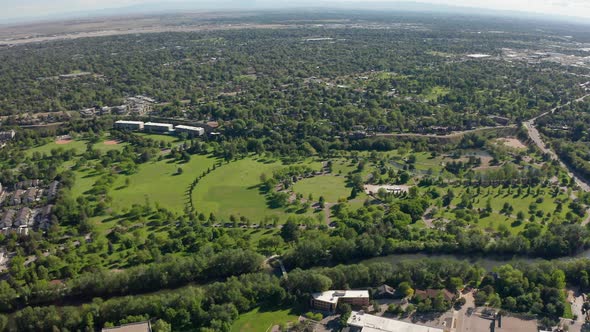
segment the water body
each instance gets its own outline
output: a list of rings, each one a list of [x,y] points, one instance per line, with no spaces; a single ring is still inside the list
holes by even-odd
[[[438,259],[462,262],[466,261],[472,264],[480,266],[489,271],[493,270],[496,267],[507,264],[522,263],[533,263],[547,261],[546,259],[521,256],[517,256],[511,257],[487,255],[489,256],[479,255],[472,256],[455,254],[435,254],[416,253],[412,254],[395,254],[363,260],[359,263],[366,264],[378,262],[383,262],[393,264],[397,264],[404,261],[422,260],[429,259]],[[590,248],[573,256],[554,259],[553,261],[564,261],[581,258],[590,258]]]

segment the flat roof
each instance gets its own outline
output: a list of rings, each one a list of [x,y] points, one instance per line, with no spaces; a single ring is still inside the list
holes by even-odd
[[[313,298],[316,300],[324,302],[332,303],[336,304],[340,298],[369,298],[369,290],[330,290],[324,292],[316,293],[312,294]]]
[[[160,123],[148,122],[144,124],[146,125],[144,126],[156,126],[169,127],[173,127],[173,125],[172,124]]]
[[[131,121],[123,120],[119,120],[114,123],[119,124],[135,124],[140,125],[145,123],[141,121]]]
[[[204,130],[202,127],[198,127],[182,125],[179,125],[174,128],[179,129],[194,130],[199,131]]]
[[[347,323],[348,325],[360,328],[362,332],[444,332],[444,330],[442,329],[419,325],[372,315],[366,314],[360,312],[352,311]]]
[[[143,322],[141,323],[135,323],[123,325],[118,327],[108,328],[104,328],[103,327],[102,332],[150,332],[151,330],[150,324],[147,322]]]

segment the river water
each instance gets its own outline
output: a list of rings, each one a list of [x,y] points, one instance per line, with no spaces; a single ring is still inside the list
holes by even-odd
[[[373,258],[361,261],[360,263],[365,264],[377,262],[383,262],[395,264],[405,261],[432,259],[441,259],[453,261],[466,261],[472,264],[480,266],[489,271],[494,269],[495,267],[507,264],[520,262],[521,263],[531,263],[547,261],[541,258],[534,258],[522,256],[509,257],[503,256],[495,256],[491,255],[485,256],[480,254],[473,256],[454,254],[433,254],[416,253],[412,254],[395,254]],[[564,261],[579,258],[590,258],[590,248],[573,256],[553,259],[559,261]]]

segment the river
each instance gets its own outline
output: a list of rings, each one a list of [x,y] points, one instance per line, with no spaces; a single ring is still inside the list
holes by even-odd
[[[377,262],[385,262],[395,264],[405,261],[432,259],[440,259],[454,261],[466,261],[472,264],[476,264],[489,271],[493,270],[495,267],[512,263],[532,263],[546,261],[545,259],[522,256],[515,256],[513,257],[489,255],[485,256],[480,254],[471,256],[455,254],[436,254],[415,253],[411,254],[395,254],[367,259],[360,262],[362,264],[367,264]],[[554,261],[564,261],[579,258],[590,258],[590,249],[587,249],[573,256],[569,257],[556,258]]]

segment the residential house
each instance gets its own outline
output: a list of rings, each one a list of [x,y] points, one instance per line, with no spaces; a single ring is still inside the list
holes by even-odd
[[[20,205],[22,202],[22,197],[25,191],[21,189],[17,189],[13,194],[10,201],[10,205]]]
[[[22,208],[17,212],[15,220],[13,226],[21,228],[28,227],[31,221],[32,221],[33,213],[31,209],[27,207],[23,207],[25,208]]]
[[[30,187],[32,188],[27,189],[24,194],[22,200],[23,203],[25,204],[29,204],[35,202],[37,197],[38,189],[34,187]]]
[[[440,292],[442,294],[445,301],[451,302],[455,299],[455,294],[446,289],[428,289],[426,290],[415,290],[414,297],[421,300],[428,298],[432,299],[437,297]]]
[[[0,220],[0,228],[4,231],[8,230],[8,229],[12,228],[15,216],[16,216],[16,211],[11,209],[6,211],[2,214],[2,218]]]
[[[53,181],[52,183],[51,181],[48,191],[48,199],[51,200],[55,199],[57,196],[60,182],[58,181]]]
[[[391,299],[396,297],[396,290],[392,287],[385,284],[383,284],[376,289],[373,297],[376,299]]]

